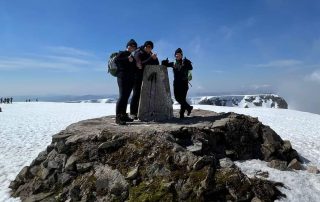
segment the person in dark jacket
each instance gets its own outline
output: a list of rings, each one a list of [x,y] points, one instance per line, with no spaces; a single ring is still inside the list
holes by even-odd
[[[175,52],[175,58],[176,58],[175,62],[171,62],[170,63],[168,59],[162,61],[162,65],[164,65],[168,67],[173,67],[174,79],[173,83],[174,87],[174,94],[175,98],[180,105],[181,105],[180,112],[180,119],[184,118],[185,111],[187,111],[187,115],[189,116],[190,115],[193,108],[193,106],[191,106],[187,103],[186,98],[189,87],[188,85],[189,81],[189,74],[188,76],[189,71],[193,69],[191,61],[186,58],[183,59],[183,52],[181,48],[178,48]]]
[[[159,61],[157,57],[157,54],[151,52],[154,46],[152,41],[146,41],[143,46],[139,47],[139,48],[135,53],[135,58],[137,67],[137,71],[135,72],[134,79],[133,94],[131,99],[130,108],[130,114],[132,118],[137,119],[137,116],[140,98],[141,88],[143,77],[143,72],[146,65],[159,65]]]
[[[128,122],[132,122],[134,120],[129,118],[127,113],[126,112],[128,101],[129,98],[133,87],[134,82],[134,78],[133,76],[136,70],[136,62],[133,54],[137,47],[137,44],[135,40],[131,39],[127,44],[127,47],[125,51],[121,51],[115,59],[115,63],[117,64],[117,71],[116,73],[117,77],[117,81],[119,89],[119,98],[116,104],[116,123],[120,125],[125,125],[127,121]]]

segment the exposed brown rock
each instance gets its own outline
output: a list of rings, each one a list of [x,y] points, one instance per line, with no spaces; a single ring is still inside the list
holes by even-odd
[[[304,168],[301,164],[297,159],[293,159],[288,165],[289,170],[290,169],[299,170],[303,170]]]

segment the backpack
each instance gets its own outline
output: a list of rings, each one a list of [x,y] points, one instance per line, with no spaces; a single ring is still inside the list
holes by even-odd
[[[115,62],[115,58],[118,56],[119,52],[115,52],[111,54],[108,61],[108,74],[109,72],[112,76],[116,77],[117,75],[116,76],[117,70],[117,64]]]

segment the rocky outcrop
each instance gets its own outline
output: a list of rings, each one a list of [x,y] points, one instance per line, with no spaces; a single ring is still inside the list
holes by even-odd
[[[223,106],[238,106],[240,101],[242,100],[242,98],[236,97],[232,97],[226,96],[228,97],[222,96],[214,96],[210,97],[204,97],[199,100],[198,104],[202,105],[206,105]]]
[[[299,159],[297,153],[291,146],[288,141],[284,141],[269,127],[262,124],[255,118],[232,113],[217,113],[200,110],[193,110],[193,117],[189,117],[183,120],[175,119],[165,123],[145,122],[134,122],[127,126],[119,126],[114,124],[114,116],[106,117],[82,121],[71,125],[59,133],[53,136],[51,144],[28,166],[22,169],[16,178],[10,185],[13,197],[19,197],[24,201],[148,201],[260,201],[272,201],[284,196],[276,187],[282,184],[258,178],[249,178],[232,162],[236,160],[259,159],[267,161],[279,160],[288,164],[294,159]]]
[[[249,108],[256,107],[277,108],[288,109],[288,105],[284,98],[277,96],[279,95],[269,94],[261,94],[259,95],[240,95],[220,96],[216,96],[204,97],[199,100],[198,104],[209,105],[221,106],[240,107]]]

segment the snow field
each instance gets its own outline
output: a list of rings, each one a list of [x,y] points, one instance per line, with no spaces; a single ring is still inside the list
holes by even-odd
[[[10,197],[8,187],[10,183],[24,166],[29,165],[33,159],[51,143],[51,136],[62,130],[72,123],[82,120],[115,114],[115,104],[85,103],[40,103],[16,103],[8,105],[1,105],[3,112],[0,113],[0,201],[20,201]],[[284,139],[290,140],[294,149],[296,149],[301,156],[306,159],[305,165],[314,165],[320,168],[320,115],[291,110],[263,108],[245,108],[223,107],[204,105],[194,105],[194,109],[200,109],[211,110],[217,112],[228,112],[232,111],[238,113],[258,117],[263,124],[268,125],[273,129]],[[267,167],[265,162],[257,160],[241,162],[236,163],[245,173],[251,176],[256,172],[260,170],[269,172],[269,180],[283,182],[287,187],[280,190],[288,196],[280,201],[305,201],[316,202],[320,201],[320,174],[312,174],[305,171],[280,171]],[[174,105],[175,110],[179,108],[179,105]]]
[[[16,176],[23,167],[29,165],[33,159],[37,157],[38,153],[44,150],[51,142],[51,136],[66,128],[70,124],[81,120],[99,117],[108,115],[115,114],[115,104],[85,104],[79,103],[75,104],[63,103],[15,103],[7,105],[1,105],[3,112],[0,113],[0,201],[17,201],[17,200],[9,197],[9,187],[10,181],[14,180]]]

